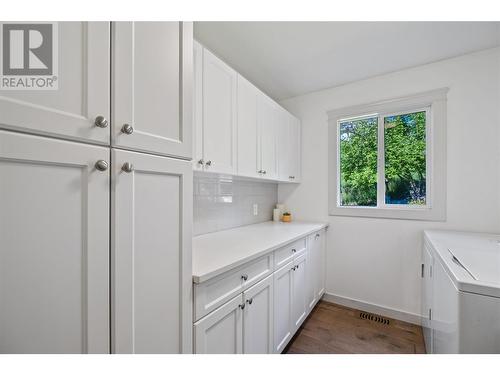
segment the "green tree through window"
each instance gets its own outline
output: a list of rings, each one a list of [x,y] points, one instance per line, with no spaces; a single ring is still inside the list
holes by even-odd
[[[345,206],[377,206],[378,131],[379,121],[383,123],[384,150],[385,204],[426,205],[426,111],[385,116],[380,118],[377,116],[340,121],[340,205]]]
[[[377,135],[378,119],[375,117],[342,122],[340,126],[340,183],[341,205],[346,206],[377,206]]]

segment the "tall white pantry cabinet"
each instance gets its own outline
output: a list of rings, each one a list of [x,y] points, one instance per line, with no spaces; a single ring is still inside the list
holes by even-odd
[[[192,351],[191,274],[192,178],[192,23],[172,22],[59,22],[59,89],[52,91],[0,91],[0,353],[180,353]]]

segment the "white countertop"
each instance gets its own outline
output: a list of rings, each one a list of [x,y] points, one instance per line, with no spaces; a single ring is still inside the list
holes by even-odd
[[[196,236],[193,239],[192,257],[193,261],[193,283],[201,283],[236,267],[259,257],[276,249],[328,226],[326,223],[296,222],[286,223],[269,221],[262,223],[244,226],[217,232]]]

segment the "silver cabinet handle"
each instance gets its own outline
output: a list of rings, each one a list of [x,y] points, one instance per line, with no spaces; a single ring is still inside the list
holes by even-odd
[[[296,253],[296,249],[294,248],[291,249],[292,253]]]
[[[297,267],[296,266],[292,267],[291,271],[292,270],[293,271],[295,271]]]
[[[106,128],[108,126],[108,122],[106,118],[103,116],[100,115],[96,117],[94,122],[95,126],[102,128]]]
[[[98,160],[95,164],[95,168],[100,171],[106,171],[108,168],[108,163],[104,160]]]
[[[199,160],[198,160],[197,164],[198,162],[198,164],[203,166],[204,165],[204,161],[205,160],[201,159]]]
[[[241,278],[243,281],[247,281],[248,277],[249,276],[245,274],[241,276]]]
[[[131,173],[134,169],[134,168],[133,164],[132,164],[128,162],[127,162],[123,164],[122,169],[123,171],[127,173]]]
[[[129,135],[133,133],[134,129],[131,125],[127,124],[124,124],[121,129],[121,132],[125,134]]]
[[[245,303],[241,304],[239,304],[239,308],[243,310],[245,307]]]
[[[212,164],[212,162],[213,161],[209,160],[204,164],[207,166],[211,166]]]
[[[261,172],[264,174],[266,174],[266,171],[264,170]]]
[[[315,235],[316,240],[317,239],[321,236],[320,235],[319,233]]]
[[[253,298],[249,298],[251,299],[247,299],[246,301],[250,306],[252,304],[253,300]]]

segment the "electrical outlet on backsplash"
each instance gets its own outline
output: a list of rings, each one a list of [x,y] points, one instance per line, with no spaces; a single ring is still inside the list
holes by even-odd
[[[272,220],[273,210],[277,202],[278,184],[274,183],[256,181],[240,179],[230,176],[209,175],[195,173],[193,191],[193,234],[198,235],[251,224]],[[254,209],[257,204],[258,210]]]

